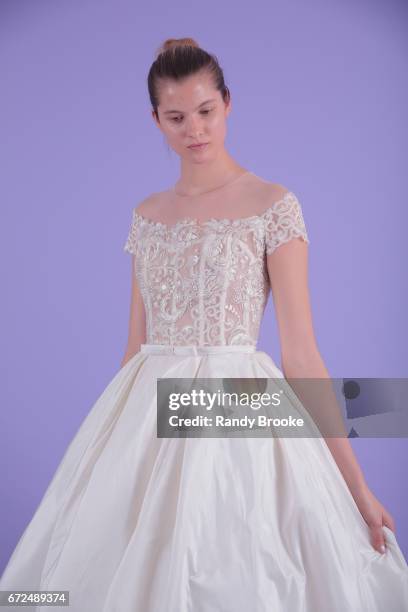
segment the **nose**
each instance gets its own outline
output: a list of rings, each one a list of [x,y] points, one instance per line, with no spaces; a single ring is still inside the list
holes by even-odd
[[[186,125],[187,134],[190,138],[194,139],[195,138],[199,138],[203,133],[203,124],[201,118],[192,116],[192,117],[188,118]]]

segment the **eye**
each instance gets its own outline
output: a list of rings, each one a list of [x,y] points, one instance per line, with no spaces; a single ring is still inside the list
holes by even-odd
[[[171,121],[177,124],[181,123],[182,120],[182,116],[176,116],[171,118]],[[215,109],[203,109],[200,113],[206,116],[214,110]]]

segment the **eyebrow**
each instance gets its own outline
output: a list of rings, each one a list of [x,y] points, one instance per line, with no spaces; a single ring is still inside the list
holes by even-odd
[[[210,102],[214,102],[216,100],[214,99],[208,99],[200,104],[197,108],[199,108]],[[163,113],[164,115],[172,113],[180,113],[184,111],[174,110],[168,110]]]

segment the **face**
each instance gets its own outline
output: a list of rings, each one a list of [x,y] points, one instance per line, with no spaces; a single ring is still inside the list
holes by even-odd
[[[159,89],[159,104],[158,108],[159,122],[152,111],[153,119],[166,138],[170,147],[188,163],[203,163],[215,158],[224,147],[224,142],[226,135],[226,119],[231,109],[231,101],[227,105],[223,100],[220,92],[215,89],[210,75],[206,71],[189,76],[182,81],[166,80],[161,82]],[[204,147],[190,148],[195,143],[206,143]]]

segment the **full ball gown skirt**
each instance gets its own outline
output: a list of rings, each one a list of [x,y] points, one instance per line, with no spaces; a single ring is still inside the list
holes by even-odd
[[[43,499],[15,549],[0,584],[2,590],[69,590],[71,612],[402,612],[408,609],[408,568],[392,531],[384,527],[388,550],[383,556],[372,548],[367,527],[323,439],[316,438],[156,438],[156,377],[227,377],[283,377],[267,353],[237,346],[211,353],[211,346],[201,351],[182,347],[168,353],[142,345],[141,350],[118,372],[88,414],[66,452]],[[47,607],[23,608],[45,612]]]
[[[91,409],[70,444],[34,516],[23,533],[0,580],[0,590],[69,590],[71,612],[406,612],[408,608],[408,567],[392,531],[384,526],[388,552],[382,555],[371,546],[368,528],[323,438],[286,438],[280,437],[157,438],[157,378],[283,378],[283,374],[267,353],[256,350],[259,328],[270,289],[266,256],[294,239],[309,242],[299,201],[291,191],[269,205],[262,214],[240,219],[210,219],[204,222],[186,218],[170,225],[145,219],[135,208],[124,249],[133,255],[132,263],[146,309],[146,343],[116,374]],[[257,178],[251,172],[239,179],[240,188]],[[235,186],[221,191],[224,199],[238,196]],[[24,607],[26,611],[49,611],[49,606]]]

